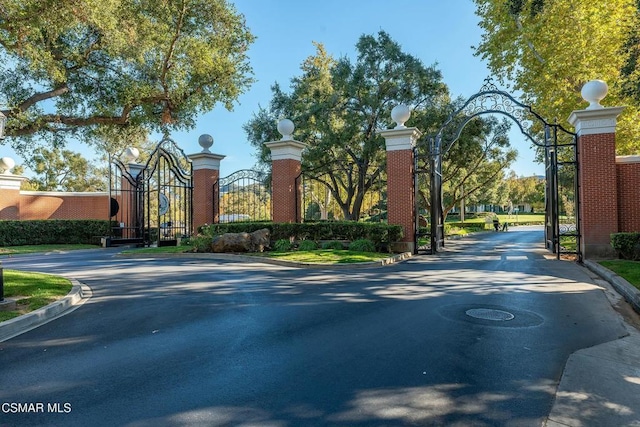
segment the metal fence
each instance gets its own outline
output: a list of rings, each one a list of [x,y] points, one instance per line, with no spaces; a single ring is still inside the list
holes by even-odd
[[[302,210],[301,215],[303,221],[339,220],[352,220],[372,222],[387,222],[387,209],[386,176],[383,172],[372,175],[363,176],[356,173],[350,173],[354,168],[343,167],[338,169],[321,172],[304,171],[299,175],[297,182],[301,187],[302,199],[299,204]]]
[[[271,189],[271,175],[263,171],[251,170],[240,170],[216,181],[213,187],[214,213],[213,217],[219,222],[256,221],[267,221],[271,219],[272,206]]]

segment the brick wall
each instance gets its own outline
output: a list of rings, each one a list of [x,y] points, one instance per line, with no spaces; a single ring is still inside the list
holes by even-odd
[[[92,219],[105,220],[109,219],[109,198],[108,193],[74,193],[52,192],[43,192],[21,191],[19,205],[19,218],[15,219],[26,220],[59,219]]]
[[[414,201],[413,178],[413,151],[409,149],[407,150],[401,150],[387,151],[387,182],[388,224],[402,225],[404,234],[402,242],[413,242],[414,237],[415,217],[414,212],[415,206]]]
[[[640,156],[619,156],[616,158],[617,182],[618,212],[618,224],[620,232],[640,232]]]
[[[300,203],[301,201],[301,190],[300,185],[296,186],[296,179],[299,175],[301,171],[300,161],[293,159],[281,159],[272,161],[272,220],[275,222],[287,222],[292,223],[301,221]],[[296,210],[296,202],[298,206]]]

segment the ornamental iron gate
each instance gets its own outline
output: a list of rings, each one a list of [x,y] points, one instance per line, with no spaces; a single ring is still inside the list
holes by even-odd
[[[576,134],[567,130],[560,125],[548,123],[528,106],[517,101],[508,93],[498,90],[491,80],[487,79],[479,92],[472,96],[456,111],[452,113],[435,135],[430,136],[415,147],[414,188],[416,192],[415,225],[416,232],[414,242],[415,252],[437,252],[444,247],[444,216],[442,178],[443,157],[460,137],[465,126],[478,116],[489,114],[500,114],[508,117],[517,124],[521,132],[544,153],[546,174],[545,193],[545,246],[559,257],[563,254],[572,254],[581,262],[582,256],[580,251],[579,192],[577,140]],[[420,188],[428,188],[429,192],[428,200],[420,197]],[[422,214],[429,210],[428,219]],[[430,244],[424,245],[426,239]]]
[[[140,168],[134,167],[128,168],[120,159],[112,157],[109,162],[110,167],[109,178],[110,213],[111,232],[106,246],[125,244],[144,244],[143,233],[143,200],[139,178]]]
[[[296,207],[300,207],[302,211],[297,217],[305,221],[346,220],[346,219],[369,222],[387,222],[387,197],[386,176],[384,168],[366,174],[364,178],[356,163],[346,163],[329,171],[325,166],[310,170],[303,170],[296,179],[296,187],[301,188],[301,194],[296,193],[296,198],[301,197],[301,200],[296,199]],[[335,185],[343,190],[339,193],[335,193]],[[349,215],[349,209],[354,213],[358,211],[358,215]],[[342,208],[341,203],[350,209]]]
[[[193,210],[192,201],[193,193],[192,162],[171,139],[165,138],[155,148],[145,165],[132,164],[126,165],[118,159],[112,159],[110,169],[110,191],[112,231],[111,244],[134,243],[138,244],[164,246],[179,245],[180,240],[191,235],[193,227]]]
[[[217,218],[219,222],[256,221],[271,221],[271,175],[263,171],[245,169],[236,172],[215,182],[213,188],[214,197],[213,218]]]

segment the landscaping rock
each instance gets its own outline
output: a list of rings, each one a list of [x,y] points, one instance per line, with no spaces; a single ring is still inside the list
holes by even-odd
[[[211,251],[215,253],[234,252],[263,252],[265,247],[269,247],[270,237],[270,231],[267,229],[263,229],[250,233],[243,232],[241,233],[226,233],[220,236],[214,237],[211,243]]]

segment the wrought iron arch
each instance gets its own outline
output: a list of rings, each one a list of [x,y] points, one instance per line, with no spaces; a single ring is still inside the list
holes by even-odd
[[[545,245],[560,257],[561,252],[576,254],[581,261],[580,247],[578,162],[576,134],[555,123],[549,123],[529,106],[520,102],[508,93],[498,89],[490,79],[486,79],[479,92],[473,95],[459,108],[451,114],[435,134],[427,137],[426,143],[421,145],[427,147],[428,168],[421,167],[419,147],[415,149],[415,171],[414,186],[416,193],[416,217],[414,246],[416,253],[421,249],[419,242],[426,234],[420,232],[421,218],[418,203],[419,174],[428,172],[430,184],[430,224],[428,236],[430,240],[430,253],[438,252],[444,245],[444,212],[442,192],[442,165],[443,157],[460,137],[465,126],[480,115],[498,114],[506,116],[516,123],[523,135],[535,145],[545,150],[546,189],[545,194]],[[560,204],[560,180],[566,180],[569,175],[572,181],[571,198],[562,199],[562,203],[572,206],[573,215],[564,214],[568,219],[567,224],[561,224]],[[559,174],[560,170],[571,172]]]

